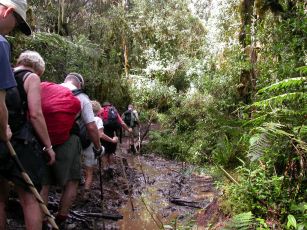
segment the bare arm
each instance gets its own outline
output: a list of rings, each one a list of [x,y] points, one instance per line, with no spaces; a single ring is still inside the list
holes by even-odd
[[[87,133],[89,136],[94,145],[95,149],[99,149],[101,148],[100,137],[97,126],[94,120],[93,122],[91,122],[85,125],[86,127]]]
[[[54,149],[50,149],[51,143],[48,132],[44,117],[42,112],[41,103],[40,78],[35,74],[30,74],[24,83],[24,88],[27,94],[28,106],[30,120],[35,130],[43,145],[48,149],[47,153],[48,153],[50,159],[49,164],[50,164],[54,163],[55,159],[55,154],[53,150]]]
[[[7,108],[5,102],[5,97],[6,93],[5,90],[0,90],[0,140],[5,141],[6,141],[10,140],[11,136],[11,132],[8,126],[8,113]]]
[[[116,136],[112,138],[108,136],[103,132],[103,128],[102,128],[98,130],[99,132],[100,139],[102,139],[109,142],[113,143],[117,143],[118,142],[118,138]]]
[[[131,133],[132,132],[132,128],[129,128],[118,114],[118,121],[123,128],[127,131]]]

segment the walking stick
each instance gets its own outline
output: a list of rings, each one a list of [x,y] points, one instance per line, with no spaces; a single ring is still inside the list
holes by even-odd
[[[99,173],[100,185],[101,199],[101,203],[102,203],[104,198],[103,195],[103,191],[102,178],[102,174],[101,169],[102,171],[102,167],[101,160],[103,159],[97,159],[99,163]]]
[[[27,173],[26,173],[24,168],[21,163],[14,149],[9,141],[5,143],[6,144],[10,154],[17,165],[19,169],[24,180],[29,187],[29,188],[38,202],[43,212],[46,216],[48,221],[52,226],[55,229],[59,229],[57,225],[54,220],[54,218],[50,213],[46,205],[38,192],[34,186],[34,185]]]
[[[99,163],[99,174],[100,184],[101,200],[101,213],[103,213],[103,202],[104,198],[103,193],[102,176],[102,171],[101,173],[102,167],[101,158],[97,159]],[[103,230],[105,229],[105,223],[103,219]]]
[[[139,128],[138,133],[138,154],[142,153],[141,152],[141,134],[140,136],[141,130],[141,126],[139,123],[139,127],[137,128]]]
[[[141,143],[140,134],[140,124],[139,126],[139,133],[138,131],[139,137],[138,136],[139,142],[138,144],[139,146],[138,152],[137,150],[136,154],[137,152],[137,157],[140,167],[144,180],[145,185],[147,183],[146,180],[145,174],[143,168],[143,166],[139,157],[141,149],[140,150],[141,146],[140,141]]]

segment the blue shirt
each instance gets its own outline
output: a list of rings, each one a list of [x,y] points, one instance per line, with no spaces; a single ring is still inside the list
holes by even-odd
[[[0,34],[0,90],[3,90],[11,88],[16,86],[16,82],[14,77],[10,63],[10,46],[6,39],[2,36]]]

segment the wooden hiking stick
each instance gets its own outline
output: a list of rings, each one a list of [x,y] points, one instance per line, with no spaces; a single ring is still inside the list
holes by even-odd
[[[134,213],[134,207],[131,194],[130,185],[128,181],[127,174],[126,176],[125,166],[124,166],[122,157],[118,157],[120,158],[120,162],[122,169],[124,177],[126,181],[126,183],[128,190],[128,194],[131,205],[132,210]]]
[[[50,213],[46,205],[38,192],[34,186],[34,185],[27,173],[26,173],[24,168],[21,163],[14,149],[9,141],[7,142],[6,143],[7,147],[11,156],[17,165],[19,169],[24,180],[33,194],[47,218],[48,222],[51,224],[54,229],[59,229],[57,225],[54,220],[54,218]]]

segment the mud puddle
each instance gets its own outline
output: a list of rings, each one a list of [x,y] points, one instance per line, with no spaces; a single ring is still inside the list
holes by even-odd
[[[212,212],[210,211],[214,206],[216,194],[212,185],[212,177],[204,175],[197,175],[193,173],[193,166],[187,166],[183,167],[179,162],[171,161],[152,155],[142,156],[133,156],[126,153],[126,147],[123,143],[118,150],[112,179],[103,174],[103,203],[101,199],[99,178],[98,171],[94,176],[94,181],[90,197],[85,200],[82,196],[82,186],[80,186],[79,193],[73,206],[66,224],[62,229],[113,229],[132,230],[175,229],[184,224],[196,229],[202,229],[207,224],[204,215]],[[16,198],[10,198],[8,218],[9,229],[24,229],[24,225],[22,219],[22,211],[19,206],[20,213],[16,216],[16,208],[18,205]],[[50,212],[54,215],[56,214],[61,192],[59,188],[51,189],[49,206]]]

